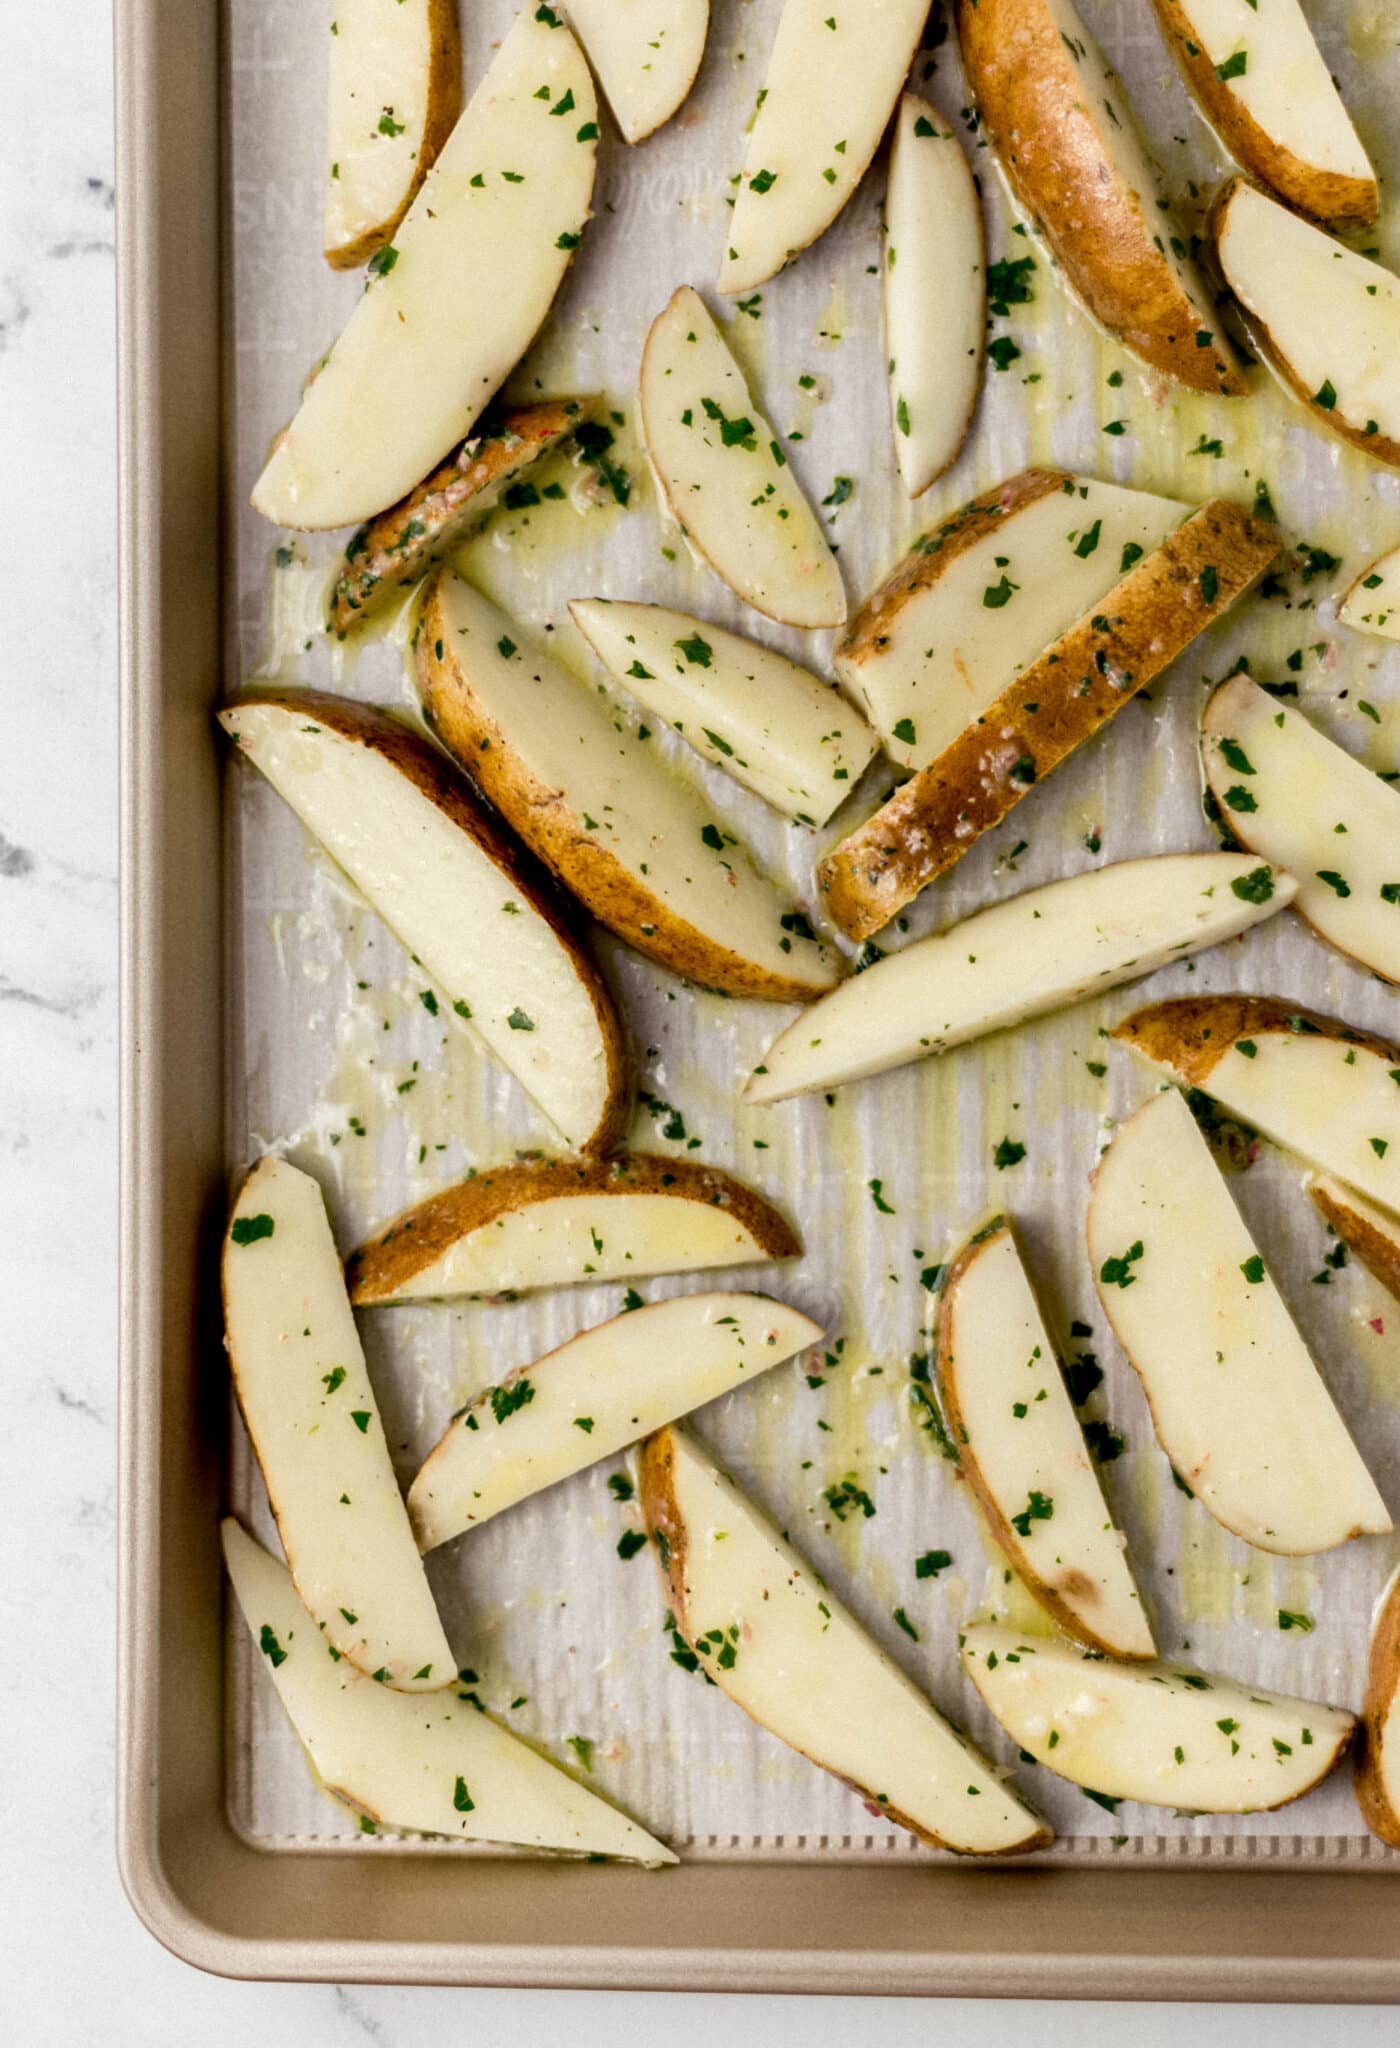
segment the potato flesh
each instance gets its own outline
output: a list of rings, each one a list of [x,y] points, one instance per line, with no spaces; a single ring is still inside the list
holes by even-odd
[[[1178,1090],[1159,1093],[1118,1131],[1098,1167],[1087,1215],[1088,1252],[1102,1304],[1147,1393],[1159,1442],[1176,1469],[1217,1521],[1260,1548],[1283,1555],[1311,1555],[1363,1534],[1390,1531],[1391,1519]]]
[[[252,492],[254,507],[276,523],[310,530],[338,527],[371,517],[407,493],[462,439],[524,351],[545,318],[589,214],[596,148],[596,104],[589,70],[567,28],[543,26],[528,9],[519,16],[395,234],[393,265],[380,264]]]
[[[985,256],[980,200],[959,141],[928,102],[907,93],[900,102],[891,157],[885,214],[884,312],[894,445],[901,477],[911,498],[923,492],[954,460],[970,426],[982,375],[986,293]]]
[[[1400,640],[1400,549],[1396,549],[1370,565],[1350,588],[1338,610],[1338,619],[1355,630],[1390,640]]]
[[[431,43],[430,0],[337,0],[334,32],[330,40],[328,141],[324,245],[329,254],[358,245],[368,233],[396,219],[414,182],[423,145],[428,108]]]
[[[1198,1812],[1247,1813],[1278,1806],[1302,1795],[1327,1775],[1351,1733],[1355,1717],[1342,1709],[1260,1690],[1165,1663],[1115,1663],[1067,1643],[1022,1635],[1002,1625],[977,1623],[964,1631],[963,1666],[993,1715],[1016,1743],[1062,1777],[1107,1796]]]
[[[1259,868],[1252,855],[1164,855],[1112,865],[1023,893],[890,955],[813,1005],[774,1043],[745,1087],[744,1100],[762,1103],[865,1078],[1101,992],[1236,935],[1285,906],[1295,891],[1291,877],[1274,875],[1272,894],[1262,903],[1242,899],[1230,886]]]
[[[1226,823],[1239,840],[1299,878],[1295,907],[1323,938],[1392,982],[1400,982],[1400,794],[1291,708],[1278,702],[1244,675],[1224,683],[1211,697],[1203,720],[1202,748],[1205,771]]]
[[[994,1854],[1038,1846],[1043,1837],[1037,1820],[848,1613],[812,1570],[685,1432],[675,1431],[672,1476],[676,1516],[685,1529],[683,1633],[704,1655],[704,1666],[717,1685],[763,1727],[923,1833],[966,1853]],[[732,1661],[721,1654],[726,1640],[734,1651]]]
[[[845,595],[837,565],[819,521],[788,467],[779,439],[756,404],[725,339],[697,293],[682,286],[653,324],[643,354],[639,397],[648,452],[674,517],[698,552],[745,602],[779,622],[813,629],[840,625],[846,617]]]
[[[940,754],[1026,666],[1108,595],[1124,573],[1124,549],[1150,553],[1191,511],[1182,503],[1081,477],[1072,479],[1072,491],[1053,491],[1012,512],[983,539],[952,558],[939,579],[907,598],[882,624],[884,644],[860,661],[838,648],[834,665],[843,682],[863,701],[889,755],[905,767],[919,769]]]
[[[591,600],[572,603],[572,616],[596,653],[626,691],[674,727],[705,758],[786,815],[815,826],[824,823],[851,790],[876,750],[875,735],[837,690],[771,649],[684,613],[653,605]]]
[[[347,1659],[393,1688],[414,1692],[449,1684],[455,1668],[405,1513],[318,1184],[285,1162],[269,1156],[248,1176],[234,1209],[222,1260],[228,1349],[238,1397],[276,1516],[298,1593],[329,1642]]]
[[[671,1851],[506,1730],[456,1689],[409,1697],[390,1691],[336,1659],[300,1601],[285,1568],[229,1517],[222,1525],[224,1555],[238,1604],[290,1720],[325,1788],[382,1826],[452,1837],[624,1858],[655,1866],[677,1861]]]
[[[1085,1630],[1085,1640],[1122,1657],[1152,1657],[1156,1647],[1127,1558],[1124,1540],[1112,1519],[1010,1228],[1003,1223],[985,1242],[968,1249],[949,1282],[940,1319],[940,1379],[951,1391],[958,1418],[960,1457],[973,1463],[996,1510],[998,1540],[1022,1575],[1048,1588]],[[1029,1503],[1050,1507],[1048,1513],[1027,1515]]]
[[[709,0],[569,0],[568,20],[582,42],[624,138],[631,144],[642,140],[671,118],[689,93],[703,55],[708,26]]]
[[[821,1328],[799,1312],[762,1296],[726,1292],[684,1296],[634,1309],[582,1333],[505,1383],[517,1398],[511,1403],[484,1395],[452,1423],[415,1478],[409,1494],[409,1509],[421,1549],[427,1551],[755,1378],[821,1338]],[[519,1390],[528,1381],[530,1397],[519,1402]]]
[[[483,849],[385,758],[285,705],[232,706],[223,719],[244,753],[303,820],[454,1007],[460,1002],[469,1013],[470,1028],[513,1075],[572,1147],[585,1146],[605,1117],[611,1085],[608,1055],[591,992],[581,984],[563,942]]]
[[[1298,0],[1266,0],[1263,16],[1251,0],[1178,0],[1196,41],[1217,70],[1244,55],[1245,70],[1223,81],[1229,93],[1273,142],[1305,164],[1342,176],[1373,181],[1373,169],[1333,81]]]

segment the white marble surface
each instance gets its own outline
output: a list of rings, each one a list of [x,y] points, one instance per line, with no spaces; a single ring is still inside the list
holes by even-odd
[[[1,667],[7,730],[0,771],[0,1343],[7,1403],[0,1509],[0,1809],[6,1837],[0,1873],[0,2040],[25,2048],[264,2042],[417,2044],[447,2029],[492,2043],[525,2044],[559,2035],[584,2048],[651,2025],[715,2023],[710,2001],[241,1984],[204,1978],[163,1953],[138,1924],[119,1891],[112,1850],[113,1773],[115,1044],[115,597],[110,36],[107,0],[71,0],[63,9],[6,8],[7,119],[0,126],[0,499],[11,587]],[[753,1999],[725,2004],[721,2022],[735,2047],[781,2048],[818,2032],[852,2043],[1033,2037],[1051,2047],[1129,2037],[1143,2047],[1236,2041],[1252,2017],[1211,2009],[1070,2007]],[[1400,2023],[1387,2011],[1270,2011],[1265,2021],[1276,2044],[1393,2041]]]

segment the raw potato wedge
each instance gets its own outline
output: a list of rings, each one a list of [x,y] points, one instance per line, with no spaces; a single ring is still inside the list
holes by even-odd
[[[332,856],[489,1051],[510,1071],[572,1148],[606,1152],[619,1140],[626,1119],[628,1089],[623,1031],[612,997],[548,884],[431,743],[387,713],[325,692],[265,692],[239,700],[219,714],[224,728]]]
[[[842,1606],[824,1582],[686,1432],[666,1428],[642,1446],[640,1495],[678,1626],[716,1685],[761,1726],[851,1787],[869,1807],[932,1845],[974,1855],[1013,1855],[1047,1846],[1053,1838],[1049,1827],[1006,1786],[991,1765],[962,1738]]]
[[[1217,259],[1259,353],[1284,389],[1304,406],[1313,424],[1356,446],[1376,462],[1400,467],[1400,277],[1338,242],[1241,178],[1224,187],[1212,208],[1211,223]]]
[[[472,1692],[449,1689],[428,1697],[395,1694],[336,1658],[299,1599],[285,1569],[230,1516],[221,1525],[224,1556],[240,1610],[291,1722],[325,1791],[377,1826],[471,1840],[521,1844],[531,1848],[624,1858],[655,1867],[678,1861],[670,1850],[478,1708]]]
[[[1279,534],[1229,501],[1217,500],[1202,508],[1129,569],[1088,617],[1082,617],[1026,668],[955,739],[823,860],[817,874],[828,913],[846,934],[859,942],[879,930],[930,882],[956,864],[983,833],[1001,821],[1027,793],[1168,667],[1196,636],[1250,587],[1279,552]]]
[[[561,16],[553,27],[529,9],[522,10],[390,243],[374,257],[368,287],[314,378],[291,425],[279,437],[251,496],[256,510],[282,526],[304,529],[336,528],[372,517],[406,496],[463,438],[540,329],[589,216],[596,156],[596,104],[589,68]]]
[[[1400,1697],[1400,1570],[1391,1576],[1378,1601],[1373,1622],[1367,1685],[1358,1727],[1354,1759],[1354,1781],[1357,1800],[1366,1823],[1382,1841],[1400,1848],[1400,1722],[1397,1718],[1397,1704]]]
[[[1014,195],[1045,236],[1065,280],[1093,318],[1145,364],[1193,390],[1238,396],[1245,390],[1233,351],[1220,333],[1209,290],[1194,265],[1174,251],[1185,244],[1139,135],[1128,94],[1068,0],[957,0],[956,17],[964,68],[991,146]]]
[[[787,816],[812,826],[823,825],[859,778],[877,749],[875,734],[836,688],[761,644],[681,612],[654,605],[593,599],[571,602],[570,615],[599,658],[632,697],[673,726],[699,754]]]
[[[710,815],[699,793],[675,774],[606,696],[582,683],[539,650],[516,643],[522,630],[463,579],[444,571],[428,590],[417,650],[419,678],[428,721],[503,817],[598,920],[650,959],[704,986],[769,1000],[803,1002],[827,990],[837,979],[837,962],[812,936],[808,924]]]
[[[852,197],[880,142],[918,47],[928,13],[924,0],[853,0],[832,6],[829,0],[786,0],[751,128],[728,229],[717,289],[726,294],[753,291],[825,232]]]
[[[911,498],[922,493],[955,461],[970,428],[982,379],[986,318],[985,244],[979,195],[960,142],[929,103],[908,92],[901,99],[894,132],[885,208],[883,287],[887,369],[896,456],[902,480]]]
[[[802,1244],[783,1216],[755,1191],[726,1173],[691,1160],[623,1153],[608,1160],[526,1161],[481,1173],[406,1210],[350,1257],[346,1272],[355,1306],[531,1291],[539,1288],[645,1278],[665,1273],[794,1258]]]
[[[1119,863],[1023,892],[877,962],[810,1008],[774,1042],[744,1088],[744,1101],[764,1104],[866,1078],[1103,992],[1236,936],[1286,906],[1297,890],[1292,878],[1233,854],[1180,854]]]
[[[1207,703],[1202,722],[1202,755],[1207,780],[1229,829],[1243,844],[1299,878],[1294,907],[1323,939],[1392,983],[1400,983],[1400,794],[1296,711],[1280,703],[1243,674],[1221,684]]]
[[[1338,608],[1337,618],[1355,630],[1388,640],[1400,640],[1400,547],[1379,558],[1350,586]]]
[[[682,285],[652,325],[642,354],[640,402],[644,434],[652,468],[671,511],[691,547],[747,604],[780,623],[812,629],[839,626],[847,616],[840,573],[820,522],[790,470],[779,438],[753,401],[745,378],[724,337],[697,292]]]
[[[1008,1219],[997,1216],[967,1243],[947,1269],[938,1303],[937,1366],[943,1412],[958,1452],[959,1468],[986,1514],[994,1538],[1027,1588],[1056,1621],[1081,1642],[1112,1657],[1153,1658],[1157,1646],[1127,1559],[1125,1540],[1113,1522]]]
[[[834,665],[845,686],[864,704],[889,756],[905,767],[918,770],[938,755],[1033,661],[1103,600],[1137,560],[1163,542],[1191,513],[1187,504],[1053,470],[1031,468],[969,503],[919,540],[859,611],[836,650]]]
[[[413,1540],[346,1292],[343,1272],[317,1182],[283,1161],[267,1156],[248,1176],[233,1209],[223,1248],[222,1281],[227,1350],[237,1396],[264,1478],[297,1592],[328,1644],[362,1671],[398,1691],[432,1690],[450,1683],[456,1668]]]
[[[442,555],[461,544],[484,523],[511,485],[597,411],[597,399],[560,399],[508,410],[463,442],[444,462],[394,506],[359,529],[349,543],[328,606],[328,629],[340,637],[424,577]]]
[[[1102,1306],[1144,1387],[1159,1443],[1173,1466],[1218,1523],[1260,1548],[1280,1555],[1313,1555],[1363,1534],[1389,1532],[1391,1518],[1242,1220],[1183,1096],[1173,1087],[1157,1094],[1117,1130],[1094,1175],[1086,1223],[1089,1257]]]
[[[1311,1180],[1308,1191],[1327,1224],[1382,1286],[1400,1301],[1400,1222],[1334,1177],[1324,1174]]]
[[[1153,0],[1159,24],[1204,117],[1240,166],[1301,213],[1337,226],[1368,226],[1377,218],[1379,197],[1375,171],[1356,132],[1298,0],[1263,0],[1262,13],[1258,0]]]
[[[1001,1624],[977,1623],[967,1628],[962,1641],[963,1668],[994,1717],[1020,1747],[1058,1775],[1098,1794],[1198,1813],[1248,1813],[1272,1810],[1304,1795],[1325,1779],[1346,1750],[1356,1717],[1341,1708],[1277,1694],[1171,1663],[1113,1663],[1070,1643],[1024,1636]]]
[[[568,20],[584,47],[624,139],[632,145],[643,140],[675,115],[691,90],[703,56],[709,24],[709,0],[568,0]]]
[[[1141,1009],[1113,1028],[1112,1037],[1187,1087],[1202,1089],[1238,1118],[1400,1216],[1400,1045],[1274,997],[1223,995],[1164,1002]]]
[[[552,1353],[511,1373],[456,1416],[413,1480],[407,1502],[420,1547],[425,1552],[629,1445],[665,1424],[751,1381],[821,1339],[822,1329],[800,1312],[760,1295],[724,1292],[681,1296],[628,1311],[580,1334]]]
[[[461,55],[456,0],[337,0],[330,41],[329,104],[324,251],[327,262],[337,268],[356,268],[389,241],[459,116]]]

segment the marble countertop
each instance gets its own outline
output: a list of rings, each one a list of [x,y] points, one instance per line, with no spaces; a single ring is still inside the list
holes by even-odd
[[[112,1853],[115,1545],[116,605],[110,28],[108,0],[72,0],[66,9],[10,9],[7,16],[8,117],[0,130],[0,414],[6,429],[0,472],[13,597],[3,667],[9,731],[0,769],[0,1242],[4,1248],[3,1358],[10,1401],[5,1484],[0,1491],[0,1595],[7,1653],[0,1665],[0,1807],[7,1835],[0,1907],[0,2037],[26,2048],[260,2042],[413,2044],[438,2039],[445,2025],[489,2042],[527,2043],[562,2034],[583,2048],[651,2024],[696,2024],[714,2005],[694,1998],[247,1985],[206,1978],[165,1954],[137,1922],[121,1894]],[[805,2042],[817,2029],[853,2043],[1003,2039],[1026,2030],[1043,2043],[1108,2041],[1126,2027],[1140,2048],[1235,2040],[1243,2016],[1200,2008],[1025,2007],[954,1999],[932,2011],[893,2002],[743,1999],[723,2006],[723,2027],[735,2047]],[[1272,2010],[1266,2024],[1279,2047],[1333,2038],[1315,2009]],[[1353,2048],[1396,2038],[1392,2014],[1357,2009],[1331,2020]]]

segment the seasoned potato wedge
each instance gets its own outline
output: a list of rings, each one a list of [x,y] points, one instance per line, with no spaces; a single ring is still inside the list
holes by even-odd
[[[704,53],[709,21],[709,0],[568,0],[567,18],[584,47],[624,139],[632,145],[641,141],[674,116],[692,88]]]
[[[1204,506],[1131,567],[1089,616],[1081,618],[1017,676],[955,739],[825,858],[817,873],[829,915],[848,936],[859,941],[878,931],[930,882],[962,858],[976,840],[1158,675],[1262,574],[1279,550],[1279,533],[1226,500]]]
[[[356,268],[390,240],[460,113],[461,56],[456,0],[337,0],[330,41],[329,102],[324,254],[334,268]]]
[[[608,1160],[525,1161],[479,1173],[402,1213],[351,1256],[346,1270],[354,1305],[524,1292],[545,1287],[636,1279],[674,1272],[798,1257],[801,1243],[781,1213],[754,1190],[719,1169],[681,1158],[621,1153]]]
[[[1400,1725],[1397,1721],[1397,1698],[1400,1694],[1400,1569],[1390,1577],[1375,1609],[1366,1689],[1357,1735],[1354,1760],[1356,1797],[1366,1823],[1382,1841],[1400,1848]]]
[[[520,644],[521,629],[463,579],[443,571],[428,590],[416,654],[428,721],[489,799],[532,849],[601,923],[661,965],[705,986],[769,1000],[806,1001],[835,984],[838,964],[807,924],[711,815],[698,792],[676,775],[608,700],[535,648]]]
[[[1400,1221],[1331,1175],[1323,1173],[1309,1181],[1309,1194],[1326,1222],[1376,1280],[1400,1301]]]
[[[1390,640],[1400,640],[1400,547],[1375,560],[1351,585],[1338,608],[1338,619],[1355,630]]]
[[[1208,289],[1192,263],[1175,251],[1186,244],[1172,219],[1157,172],[1141,142],[1125,87],[1108,65],[1069,0],[957,0],[956,21],[966,74],[999,166],[1017,199],[1046,237],[1066,282],[1098,323],[1148,366],[1197,391],[1237,395],[1244,391],[1233,350],[1220,332]]]
[[[641,1457],[641,1499],[680,1632],[715,1683],[757,1723],[853,1788],[876,1811],[934,1845],[974,1855],[1016,1855],[1048,1845],[1052,1832],[953,1728],[844,1608],[823,1581],[687,1433],[670,1427],[647,1440]]]

